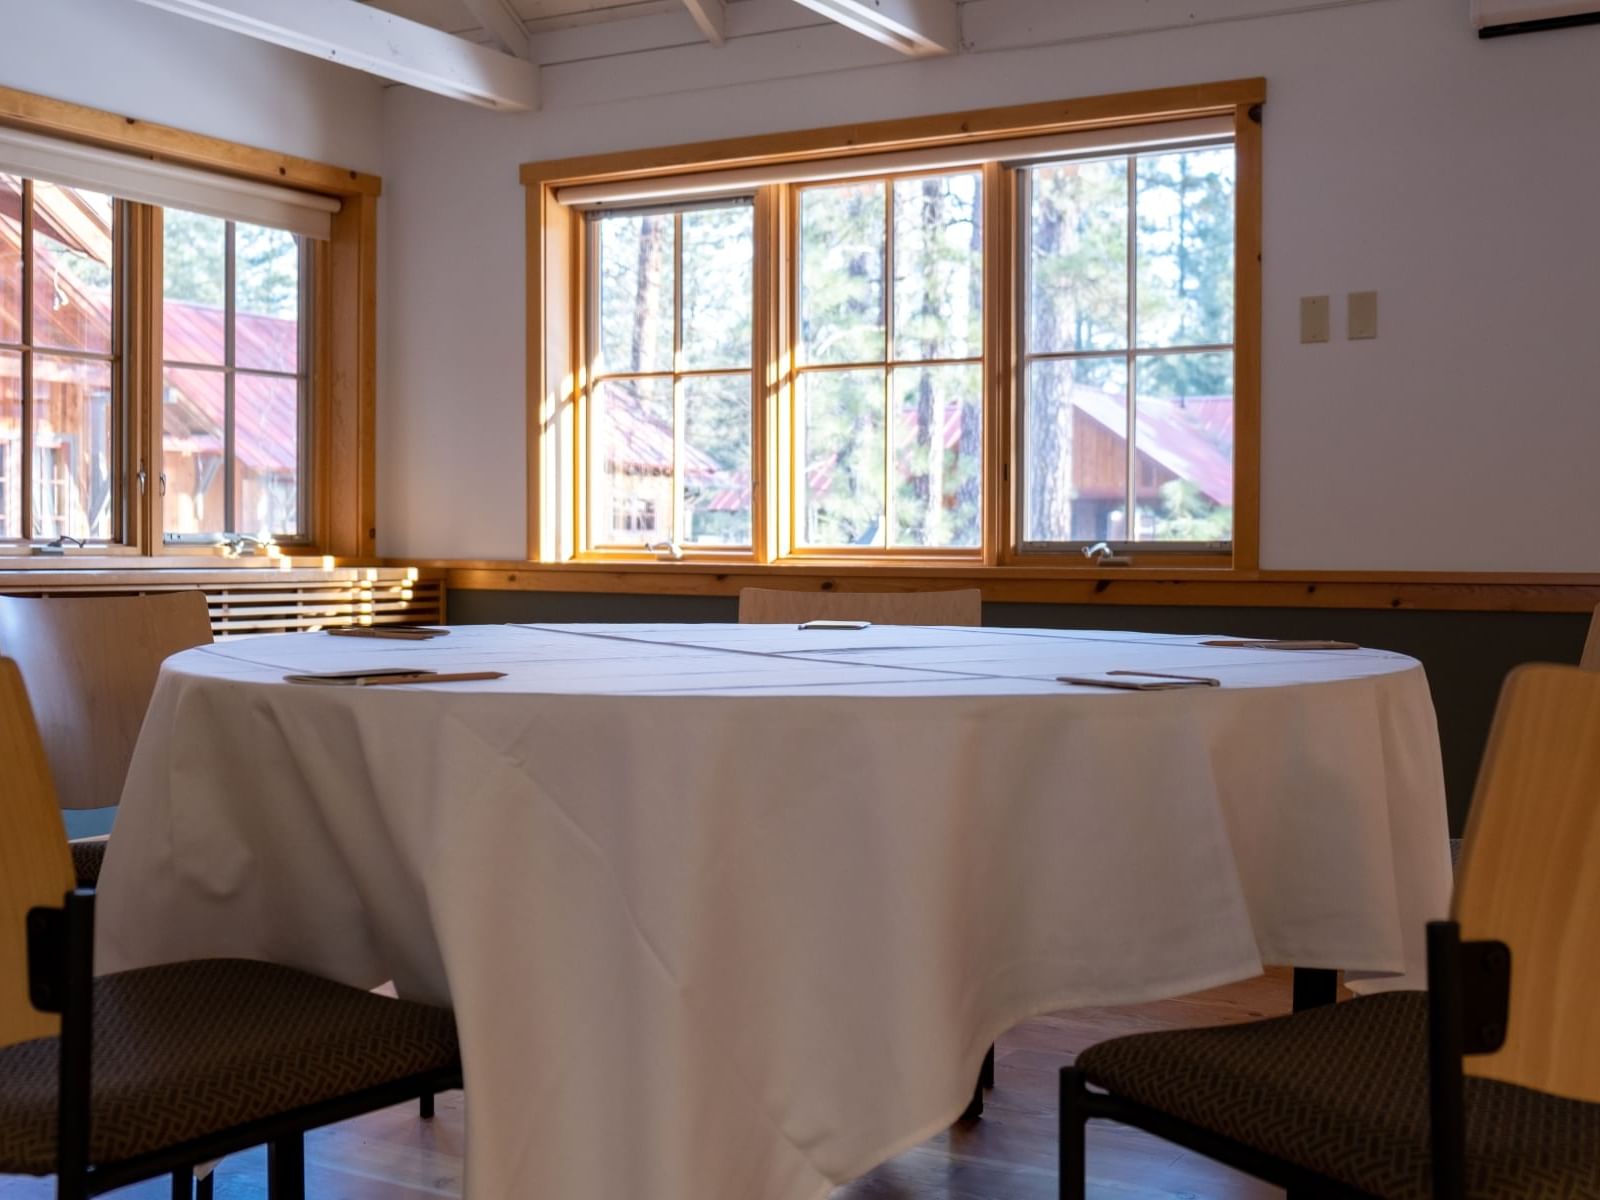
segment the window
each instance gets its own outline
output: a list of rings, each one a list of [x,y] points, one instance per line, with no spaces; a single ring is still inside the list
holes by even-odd
[[[1019,228],[1024,232],[1021,373],[1022,544],[1025,549],[1084,542],[1173,543],[1225,549],[1232,537],[1233,454],[1234,154],[1232,145],[1109,159],[1036,164],[1021,172]]]
[[[376,201],[382,181],[372,176],[0,88],[0,276],[0,558],[30,554],[37,543],[68,537],[89,542],[82,553],[138,567],[137,557],[253,550],[249,537],[291,543],[295,554],[365,557],[375,554]]]
[[[752,297],[753,237],[751,205],[745,202],[662,211],[609,213],[590,217],[592,383],[588,395],[588,544],[593,548],[636,547],[660,539],[686,546],[747,548],[751,545]]]
[[[119,226],[121,207],[108,195],[0,173],[0,461],[5,493],[0,498],[0,538],[113,540],[120,532],[115,493],[121,375]]]
[[[804,187],[799,196],[798,356],[796,394],[796,542],[797,547],[977,548],[981,537],[983,291],[981,175],[968,171]]]
[[[535,461],[530,557],[546,561],[617,558],[1081,568],[1100,541],[1143,565],[1251,569],[1257,540],[1255,433],[1259,394],[1259,80],[1058,105],[1038,105],[657,152],[647,162],[622,154],[524,167],[530,192]]]
[[[304,447],[310,379],[304,337],[307,330],[306,245],[289,232],[169,208],[163,211],[163,346],[162,479],[164,534],[169,541],[241,533],[286,541],[300,540],[304,527]]]

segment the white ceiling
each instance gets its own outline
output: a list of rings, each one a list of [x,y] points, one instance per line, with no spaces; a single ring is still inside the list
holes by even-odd
[[[683,0],[506,0],[521,18],[531,35],[547,30],[650,16],[663,13],[684,11]],[[461,0],[363,0],[373,6],[403,17],[476,41],[487,40],[487,35]],[[737,4],[741,0],[726,0]]]

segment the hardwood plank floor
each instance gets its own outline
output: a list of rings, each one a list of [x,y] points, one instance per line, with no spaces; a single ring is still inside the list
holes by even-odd
[[[955,1126],[836,1191],[832,1200],[1053,1200],[1056,1194],[1056,1093],[1058,1069],[1091,1043],[1127,1033],[1238,1022],[1289,1011],[1290,987],[1287,974],[1278,973],[1186,997],[1133,1007],[1073,1010],[1027,1021],[997,1043],[997,1087],[987,1095],[984,1118]],[[308,1134],[306,1142],[307,1195],[315,1200],[430,1200],[461,1195],[464,1099],[458,1091],[439,1097],[435,1121],[420,1121],[413,1103]],[[1090,1194],[1100,1200],[1275,1200],[1282,1192],[1134,1130],[1097,1122],[1088,1131]],[[265,1195],[265,1152],[260,1150],[226,1159],[217,1170],[216,1200],[261,1200]],[[0,1176],[0,1200],[46,1200],[54,1194],[53,1180]],[[110,1194],[124,1200],[170,1200],[169,1183],[159,1179]]]

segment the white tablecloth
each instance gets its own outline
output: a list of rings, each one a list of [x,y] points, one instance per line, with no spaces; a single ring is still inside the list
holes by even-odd
[[[313,634],[241,640],[182,653],[165,665],[130,774],[101,884],[99,968],[107,971],[192,956],[251,956],[294,964],[365,988],[393,977],[403,994],[455,1006],[467,1086],[467,1194],[475,1200],[811,1200],[948,1124],[965,1105],[986,1046],[1011,1024],[1045,1009],[1153,999],[1255,975],[1264,962],[1393,974],[1420,970],[1423,922],[1446,911],[1450,878],[1438,737],[1423,671],[1412,659],[1378,650],[1299,652],[1201,647],[1199,638],[1092,632],[887,628],[825,633],[782,626],[467,626],[433,642],[367,641]],[[289,685],[284,672],[398,665],[506,671],[495,682],[367,690]],[[1140,693],[1066,687],[1055,676],[1121,668],[1218,676],[1222,688]]]

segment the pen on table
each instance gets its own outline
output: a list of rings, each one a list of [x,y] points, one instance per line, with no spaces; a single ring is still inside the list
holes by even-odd
[[[375,686],[409,684],[423,684],[488,680],[503,678],[506,673],[497,671],[470,672],[435,674],[396,675],[364,678],[357,681],[357,686]]]
[[[1220,681],[1214,678],[1179,674],[1173,674],[1118,669],[1105,672],[1112,676],[1129,676],[1190,682],[1207,686],[1220,686]]]

